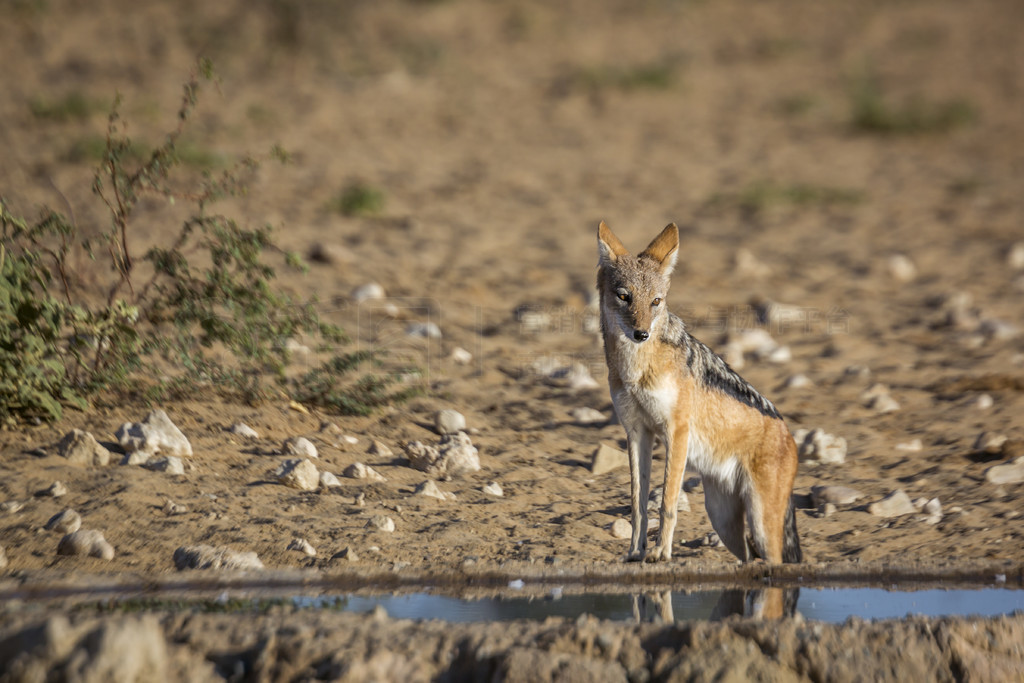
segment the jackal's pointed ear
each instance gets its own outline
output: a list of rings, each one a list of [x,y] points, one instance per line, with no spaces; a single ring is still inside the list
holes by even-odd
[[[639,256],[649,258],[660,264],[661,274],[668,276],[673,270],[677,261],[679,242],[679,231],[675,224],[671,223],[657,236]]]
[[[615,263],[619,257],[628,254],[627,250],[603,220],[599,225],[598,236],[598,242],[599,264],[603,265]]]

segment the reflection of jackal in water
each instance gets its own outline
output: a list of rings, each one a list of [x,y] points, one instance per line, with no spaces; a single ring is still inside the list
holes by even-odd
[[[799,588],[763,588],[750,590],[738,589],[724,589],[709,617],[711,621],[723,620],[732,615],[762,619],[775,619],[795,616],[799,596]],[[672,623],[676,620],[672,603],[672,590],[633,595],[632,604],[633,617],[637,622]]]
[[[631,481],[632,537],[627,560],[670,560],[677,517],[677,504],[687,459],[703,476],[707,511],[712,525],[727,548],[744,562],[755,556],[773,563],[798,562],[802,560],[791,497],[798,462],[796,445],[775,407],[701,342],[688,334],[682,320],[668,311],[665,301],[679,250],[678,228],[669,224],[639,256],[632,256],[603,221],[598,232],[599,258],[598,284],[602,327],[612,400],[627,434]],[[647,555],[647,511],[653,440],[659,436],[666,445],[667,457],[658,546]],[[750,541],[745,538],[744,521],[750,530]]]

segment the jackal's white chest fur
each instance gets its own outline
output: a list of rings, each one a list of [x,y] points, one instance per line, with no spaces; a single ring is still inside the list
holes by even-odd
[[[661,433],[666,426],[672,423],[679,396],[679,386],[676,378],[656,365],[651,357],[639,345],[622,338],[620,349],[623,361],[619,367],[623,385],[615,399],[616,409],[640,418],[651,429]]]

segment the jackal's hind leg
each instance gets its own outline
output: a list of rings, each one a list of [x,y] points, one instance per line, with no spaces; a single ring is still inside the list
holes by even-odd
[[[705,506],[713,528],[727,549],[743,562],[749,560],[748,547],[744,534],[745,503],[733,486],[724,485],[706,476],[703,481],[705,493]]]

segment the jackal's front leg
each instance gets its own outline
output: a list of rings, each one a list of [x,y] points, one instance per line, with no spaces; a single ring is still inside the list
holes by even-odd
[[[649,495],[653,435],[645,428],[641,428],[627,432],[628,450],[631,481],[631,512],[632,532],[630,548],[626,560],[630,562],[643,562],[646,552],[648,522],[647,503]]]
[[[666,465],[665,478],[660,515],[659,542],[651,554],[646,559],[651,562],[671,560],[673,539],[678,516],[678,502],[687,458],[688,444],[688,428],[683,426],[665,434],[666,448]]]

